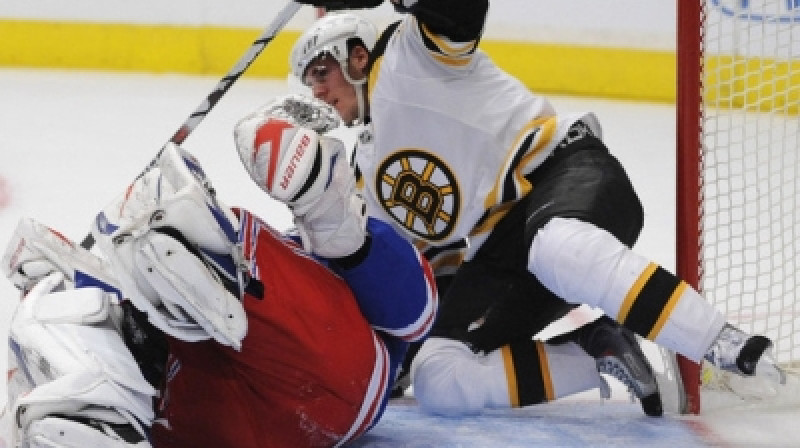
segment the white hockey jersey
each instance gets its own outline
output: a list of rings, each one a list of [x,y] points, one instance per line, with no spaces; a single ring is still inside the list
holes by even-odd
[[[477,41],[454,42],[432,33],[412,15],[408,15],[393,32],[382,55],[378,55],[370,73],[369,90],[372,136],[362,135],[356,151],[356,162],[361,173],[359,185],[365,190],[371,214],[393,224],[395,228],[412,239],[429,258],[439,275],[473,255],[497,222],[517,200],[533,189],[523,176],[538,167],[552,152],[574,121],[583,120],[599,138],[602,132],[595,116],[589,113],[558,116],[546,98],[534,94],[517,80],[496,66],[477,46]],[[458,249],[458,255],[441,249]]]

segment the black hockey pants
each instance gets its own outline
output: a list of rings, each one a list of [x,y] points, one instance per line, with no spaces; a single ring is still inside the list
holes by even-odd
[[[623,167],[600,140],[586,132],[580,138],[562,143],[542,165],[527,176],[533,186],[531,193],[517,203],[497,225],[473,259],[460,267],[447,291],[443,292],[439,317],[431,335],[448,337],[465,341],[476,351],[487,352],[522,339],[528,339],[575,307],[549,291],[527,270],[528,252],[536,232],[554,217],[575,218],[592,223],[610,232],[626,245],[633,246],[643,226],[643,208]],[[468,329],[474,322],[480,322],[475,329]]]

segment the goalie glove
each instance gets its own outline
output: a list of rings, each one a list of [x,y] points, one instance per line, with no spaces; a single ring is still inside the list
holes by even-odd
[[[287,117],[288,108],[283,106],[273,107],[267,106],[242,119],[235,127],[235,138],[240,157],[247,171],[258,186],[273,198],[286,204],[293,212],[297,229],[307,250],[325,258],[340,258],[352,254],[364,244],[366,233],[365,203],[361,197],[355,193],[355,176],[347,161],[343,144],[339,140],[320,135],[313,129],[298,123],[297,117]],[[314,108],[313,103],[306,101],[307,105]],[[279,105],[288,103],[279,99]]]
[[[340,126],[341,120],[336,110],[331,106],[320,100],[296,93],[277,97],[257,110],[254,114],[268,116],[286,121],[296,126],[309,128],[319,134],[324,134]]]

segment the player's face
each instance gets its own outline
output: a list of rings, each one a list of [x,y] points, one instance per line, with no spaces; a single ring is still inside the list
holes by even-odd
[[[342,68],[334,58],[326,55],[321,55],[310,63],[303,76],[303,82],[311,88],[313,96],[329,104],[335,108],[343,120],[348,123],[358,118],[358,108],[355,87],[347,81],[342,72]]]

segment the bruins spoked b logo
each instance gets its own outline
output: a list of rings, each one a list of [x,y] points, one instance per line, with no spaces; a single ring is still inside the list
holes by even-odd
[[[418,149],[404,149],[389,155],[377,169],[376,188],[378,199],[388,214],[410,231],[422,238],[431,241],[439,241],[447,238],[455,226],[460,206],[461,194],[452,172],[445,163],[432,154]]]

